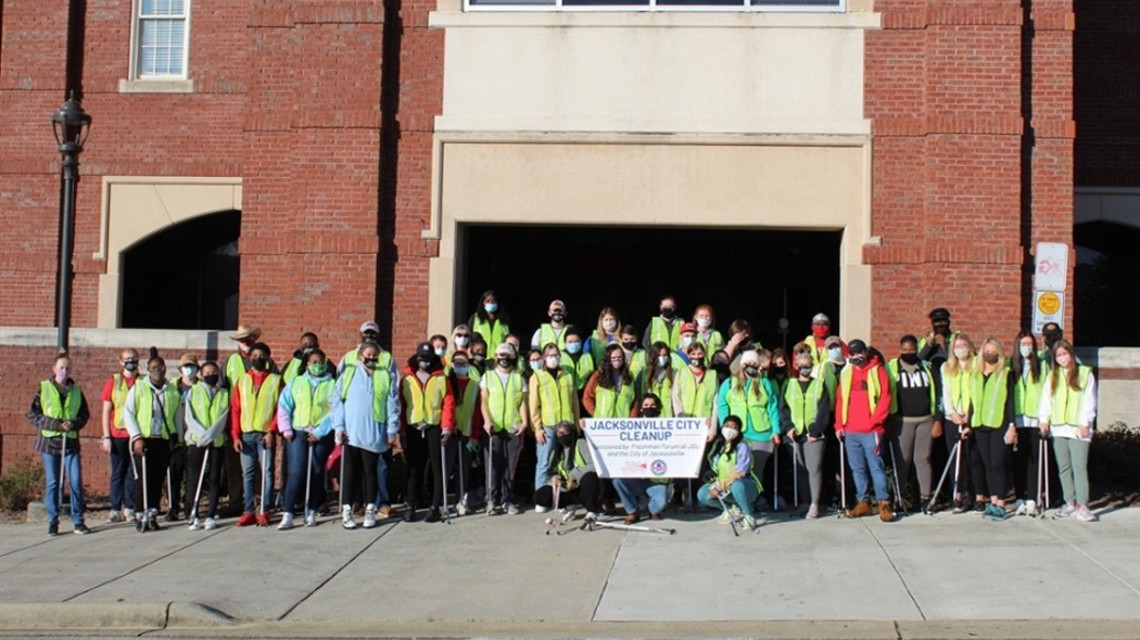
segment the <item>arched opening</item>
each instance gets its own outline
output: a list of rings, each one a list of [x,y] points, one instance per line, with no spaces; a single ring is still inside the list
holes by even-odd
[[[1135,259],[1136,246],[1140,245],[1140,228],[1101,221],[1075,225],[1074,234],[1077,262],[1074,273],[1074,305],[1075,344],[1086,346],[1140,346],[1140,329],[1135,322],[1140,313],[1140,264]]]
[[[122,253],[121,326],[125,328],[178,329],[214,329],[236,326],[237,322],[240,263],[237,247],[241,217],[240,211],[232,210],[197,217],[166,227],[135,244]]]

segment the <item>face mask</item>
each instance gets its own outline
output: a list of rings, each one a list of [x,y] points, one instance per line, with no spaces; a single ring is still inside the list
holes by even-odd
[[[418,366],[420,370],[424,370],[425,371],[431,368],[432,362],[429,360],[424,360],[422,359],[417,361]]]
[[[455,339],[455,343],[457,347],[461,348],[466,348],[469,342],[469,337],[465,336],[457,336]]]
[[[827,325],[813,325],[812,330],[813,336],[820,339],[825,339],[829,334],[831,328]]]
[[[138,361],[128,361],[123,364],[123,369],[128,372],[136,372],[138,369]]]
[[[378,358],[365,358],[361,360],[364,366],[364,367],[370,370],[374,369],[378,363]]]
[[[181,371],[182,375],[186,378],[192,378],[196,375],[197,371],[197,367],[188,365],[181,367]]]
[[[682,349],[685,349],[694,343],[694,338],[689,336],[685,336],[687,337],[682,337],[680,341],[680,345]]]
[[[621,370],[624,365],[624,360],[620,361],[611,361],[611,367],[616,371]]]
[[[866,362],[866,357],[861,355],[859,356],[854,356],[850,357],[850,361],[852,365],[859,366],[863,366]]]
[[[734,441],[738,438],[740,434],[739,430],[735,428],[726,427],[721,429],[721,433],[724,438],[726,442],[730,442]]]
[[[710,318],[701,317],[697,319],[698,326],[703,330],[707,330],[711,326],[712,322]]]
[[[252,345],[247,344],[243,343],[239,343],[239,348],[241,352],[245,353],[249,353],[252,349]]]
[[[562,434],[557,436],[557,441],[560,446],[564,448],[568,448],[573,446],[575,438],[573,434]]]
[[[308,365],[308,371],[312,376],[316,377],[320,377],[324,375],[327,371],[327,363],[312,363]]]
[[[70,376],[70,368],[63,368],[55,372],[55,378],[57,382],[62,383],[66,381]]]
[[[635,342],[623,342],[622,345],[623,349],[628,352],[633,352],[636,348],[637,343]]]
[[[842,349],[838,347],[830,348],[827,351],[829,359],[837,361],[842,357]]]
[[[545,359],[545,364],[548,369],[556,369],[559,367],[560,359],[558,356],[547,356]]]
[[[251,359],[251,366],[254,370],[261,371],[265,371],[268,365],[268,362],[266,358],[259,357]]]
[[[581,350],[582,346],[582,342],[566,342],[566,348],[567,352],[571,354],[578,354]]]
[[[555,313],[551,315],[552,322],[561,323],[564,319],[564,313]]]
[[[466,376],[470,368],[466,365],[457,365],[453,368],[456,374],[462,376]]]
[[[803,377],[810,377],[813,370],[813,366],[802,366],[797,369],[798,374]]]
[[[703,357],[690,356],[690,366],[696,369],[704,369]]]
[[[665,366],[669,363],[670,359],[668,356],[659,356],[656,360],[658,366]]]
[[[317,348],[314,346],[303,346],[301,349],[302,355],[307,356],[309,355]]]
[[[1019,348],[1019,352],[1023,358],[1029,358],[1031,355],[1033,350],[1031,346],[1027,345],[1021,345]]]
[[[743,368],[748,377],[756,377],[759,373],[759,367],[750,365]]]
[[[909,365],[915,365],[918,361],[918,357],[917,353],[906,353],[900,355],[900,360],[905,363]]]
[[[149,376],[151,381],[156,384],[162,384],[165,380],[165,370],[157,370],[155,371],[150,371]]]
[[[496,361],[497,366],[504,369],[507,369],[511,367],[513,362],[511,359],[505,358],[497,358]]]
[[[530,360],[529,363],[530,369],[533,371],[541,371],[543,364],[543,360]]]
[[[219,383],[220,379],[220,374],[211,374],[203,377],[203,381],[210,386],[215,386]]]
[[[968,347],[954,347],[954,355],[959,359],[965,359],[969,357],[970,353]]]
[[[436,347],[434,350],[435,355],[438,357],[442,357],[445,355],[446,351],[447,350],[443,347]]]
[[[1055,358],[1056,364],[1063,368],[1067,367],[1071,361],[1071,357],[1067,354],[1058,354]]]
[[[999,359],[999,355],[996,353],[984,353],[983,356],[983,360],[987,363],[992,365],[997,363]]]
[[[472,354],[472,360],[477,364],[482,364],[485,360],[485,355],[481,354]]]
[[[660,408],[656,407],[650,408],[642,408],[641,413],[642,417],[650,418],[654,418],[659,417],[661,412]]]
[[[495,313],[498,308],[497,302],[488,302],[483,305],[483,307],[486,313]]]
[[[603,327],[604,331],[612,333],[617,327],[616,321],[612,319],[607,319],[603,321]]]

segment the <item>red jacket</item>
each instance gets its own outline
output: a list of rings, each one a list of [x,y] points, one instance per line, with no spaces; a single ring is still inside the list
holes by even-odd
[[[444,381],[444,394],[440,411],[440,426],[445,430],[455,430],[455,402],[451,386],[448,382]],[[415,386],[418,392],[422,393],[425,386],[416,375],[417,370],[409,365],[405,367],[403,371],[405,379],[411,384]],[[403,431],[407,432],[407,409],[411,403],[407,397],[403,397],[403,409],[401,413],[401,423]],[[440,368],[430,373],[430,377],[445,377],[444,370]],[[405,382],[401,381],[402,393]]]
[[[849,363],[842,373],[836,389],[835,425],[837,431],[847,430],[857,433],[883,432],[890,412],[891,398],[888,373],[881,359],[876,355],[870,355],[867,362],[861,367]],[[877,378],[879,389],[879,396],[874,407],[869,406],[869,397],[867,380],[873,369]],[[849,402],[844,396],[842,376],[847,370],[851,371],[850,397]],[[846,425],[843,421],[843,402],[848,404]]]
[[[241,425],[241,403],[240,394],[238,391],[238,383],[235,381],[231,390],[231,405],[230,409],[231,419],[231,432],[232,438],[236,441],[240,441],[242,436]],[[255,390],[259,390],[262,383],[269,374],[269,371],[258,371],[251,368],[247,374],[251,375]],[[277,432],[276,407],[268,423],[267,432]],[[282,379],[281,387],[285,386]]]

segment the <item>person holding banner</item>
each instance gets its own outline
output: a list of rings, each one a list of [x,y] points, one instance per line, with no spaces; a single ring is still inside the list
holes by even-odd
[[[741,510],[744,525],[751,531],[756,525],[751,506],[759,496],[762,486],[756,475],[752,471],[752,449],[742,436],[742,419],[735,415],[727,415],[722,420],[721,434],[714,446],[714,453],[711,465],[715,478],[701,487],[698,492],[698,499],[707,506],[714,508],[726,503],[735,505]],[[733,516],[726,508],[719,521],[727,524]]]
[[[89,409],[81,388],[71,377],[71,361],[65,352],[60,352],[53,365],[53,376],[40,382],[27,415],[28,420],[38,431],[33,449],[41,454],[46,484],[43,501],[49,517],[48,536],[56,536],[59,531],[59,511],[65,474],[70,485],[71,497],[71,515],[74,533],[81,535],[91,532],[84,522],[84,500],[78,432],[85,426],[89,419]]]
[[[721,385],[717,397],[718,417],[722,425],[729,415],[737,416],[742,422],[742,435],[751,450],[752,469],[757,477],[762,476],[768,461],[780,443],[782,429],[780,421],[778,397],[772,380],[761,376],[761,368],[765,363],[767,352],[763,355],[755,350],[749,350],[742,353],[740,371]]]
[[[613,484],[620,498],[627,516],[624,520],[625,525],[632,525],[640,520],[639,501],[643,496],[647,499],[650,519],[656,521],[661,520],[667,501],[670,478],[614,478]],[[656,418],[661,416],[662,403],[660,398],[651,392],[641,397],[638,403],[638,417]]]
[[[631,416],[636,395],[632,377],[622,347],[616,344],[611,344],[606,347],[601,365],[590,378],[585,388],[582,404],[593,418],[622,418]]]
[[[565,511],[561,516],[565,521],[572,514],[574,505],[581,504],[587,511],[586,520],[596,520],[603,491],[603,485],[599,478],[588,449],[586,438],[577,438],[577,430],[571,423],[559,423],[555,431],[556,446],[552,452],[549,462],[550,473],[544,484],[535,491],[535,504],[549,511],[554,502],[554,491],[559,491],[559,504]]]

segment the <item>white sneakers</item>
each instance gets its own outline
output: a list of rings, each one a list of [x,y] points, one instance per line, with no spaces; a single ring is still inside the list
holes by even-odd
[[[511,502],[507,502],[505,506],[506,508],[506,512],[510,515],[515,515],[519,514],[519,508],[515,504]]]
[[[547,507],[540,505],[536,505],[534,509],[535,513],[545,513],[549,511],[549,507]]]
[[[192,531],[197,531],[202,529],[202,523],[199,518],[195,517],[188,525],[188,529]]]
[[[288,530],[293,528],[293,520],[294,522],[293,514],[287,511],[282,514],[282,519],[277,528],[279,530]]]
[[[306,513],[304,521],[304,526],[309,527],[317,525],[317,515],[315,511],[311,510],[306,510]]]
[[[205,530],[213,530],[217,528],[217,523],[213,517],[209,517],[205,520],[204,527]]]
[[[355,529],[357,526],[352,514],[352,505],[347,504],[342,506],[342,526],[346,529]]]
[[[363,525],[364,528],[369,529],[375,527],[377,522],[376,512],[376,508],[375,504],[367,504]]]

